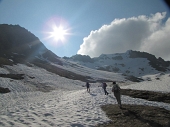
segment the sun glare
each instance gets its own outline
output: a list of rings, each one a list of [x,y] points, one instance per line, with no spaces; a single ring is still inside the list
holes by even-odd
[[[50,43],[54,45],[62,45],[68,42],[68,40],[70,36],[71,35],[72,35],[70,26],[68,22],[62,18],[56,17],[55,16],[53,17],[48,19],[45,24],[43,28],[44,33],[43,31],[45,37],[44,40],[48,40],[48,43]]]
[[[61,26],[57,27],[56,25],[54,28],[53,26],[53,31],[51,33],[51,37],[55,39],[57,41],[64,41],[65,39],[66,33],[67,35],[67,30],[63,29],[63,27]]]

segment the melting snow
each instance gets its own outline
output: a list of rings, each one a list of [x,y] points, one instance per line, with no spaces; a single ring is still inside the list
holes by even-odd
[[[46,127],[50,126],[73,127],[77,126],[81,127],[86,126],[94,126],[97,124],[110,121],[110,119],[106,117],[105,113],[101,110],[100,106],[107,104],[117,104],[116,100],[111,92],[111,87],[106,88],[110,94],[108,96],[104,95],[104,92],[101,87],[97,87],[101,84],[99,83],[93,83],[91,88],[91,92],[87,93],[85,86],[84,88],[85,82],[80,81],[67,79],[46,71],[46,70],[36,67],[28,67],[24,65],[20,64],[21,65],[10,66],[6,66],[6,68],[0,68],[0,73],[9,73],[11,72],[24,73],[26,77],[22,80],[14,80],[6,78],[0,78],[0,86],[4,87],[8,87],[12,92],[4,94],[0,94],[0,126],[4,126],[25,127],[29,126],[34,127]],[[169,75],[163,75],[159,76],[160,80],[155,79],[158,75],[153,76],[149,76],[152,81],[147,81],[126,86],[120,86],[123,88],[129,88],[150,90],[159,91],[170,92],[170,79]],[[162,107],[170,111],[170,104],[163,103],[157,102],[152,102],[141,99],[133,98],[126,96],[122,96],[122,104],[139,104],[155,106]],[[45,84],[56,89],[49,92],[44,92],[36,91],[32,84]],[[90,75],[96,76],[98,74],[102,77],[104,73],[92,73],[91,69]],[[120,75],[117,75],[118,79],[120,79]],[[36,78],[28,78],[31,76]],[[81,72],[78,69],[77,72]],[[115,73],[114,75],[115,79],[116,77]],[[106,76],[108,74],[105,72]]]

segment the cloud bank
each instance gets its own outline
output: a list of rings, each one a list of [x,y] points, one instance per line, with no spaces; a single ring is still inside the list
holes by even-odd
[[[166,60],[170,60],[170,18],[168,18],[165,22],[166,12],[162,12],[164,13],[159,13],[153,14],[149,16],[142,15],[137,17],[133,17],[125,19],[116,19],[113,21],[108,25],[103,25],[99,30],[91,31],[89,36],[84,38],[79,50],[78,50],[77,54],[88,55],[92,57],[96,57],[102,54],[110,54],[126,52],[127,50],[131,50],[144,51],[152,54],[156,56],[157,57],[161,57]]]

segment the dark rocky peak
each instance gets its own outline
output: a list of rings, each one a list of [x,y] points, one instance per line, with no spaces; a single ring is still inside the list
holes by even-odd
[[[110,59],[108,55],[109,54],[101,54],[99,57],[99,59]]]
[[[144,52],[136,51],[132,51],[132,50],[127,53],[129,53],[129,57],[132,58],[145,58],[149,60],[150,65],[154,68],[159,71],[166,71],[167,70],[167,66],[168,68],[170,65],[170,61],[165,61],[161,58],[159,56],[158,60],[154,55]]]
[[[15,63],[28,62],[26,61],[32,62],[30,61],[35,61],[37,58],[41,60],[45,60],[61,64],[60,60],[57,58],[59,57],[47,49],[41,41],[33,34],[26,29],[17,25],[0,24],[0,58],[3,59],[4,62],[2,63],[8,63],[6,62],[10,59]]]
[[[154,60],[157,58],[155,56],[146,52],[134,51],[130,50],[126,53],[129,53],[129,57],[132,58],[147,58],[149,60]]]
[[[11,25],[3,24],[1,25],[0,26],[0,49],[3,53],[8,55],[15,54],[21,54],[25,56],[26,57],[32,55],[30,56],[34,56],[36,55],[40,52],[45,52],[47,50],[46,48],[40,40],[33,34],[24,28],[19,26],[20,25]]]
[[[90,62],[90,63],[94,62],[92,58],[90,56],[86,55],[83,55],[77,54],[69,58],[72,60],[75,61]]]

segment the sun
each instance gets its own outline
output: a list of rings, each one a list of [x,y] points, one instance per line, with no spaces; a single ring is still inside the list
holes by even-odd
[[[51,33],[50,31],[50,37],[57,41],[64,41],[65,40],[65,36],[69,33],[67,33],[67,29],[64,29],[63,26],[58,26],[60,27],[55,26],[51,29],[53,29]]]
[[[72,30],[72,28],[71,28],[69,23],[64,19],[60,17],[54,17],[56,16],[49,18],[45,23],[43,27],[43,31],[42,33],[44,34],[44,38],[43,39],[47,42],[53,45],[55,45],[59,46],[67,43],[73,33],[71,32]]]

